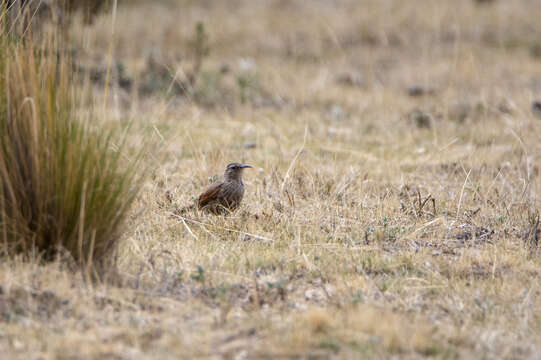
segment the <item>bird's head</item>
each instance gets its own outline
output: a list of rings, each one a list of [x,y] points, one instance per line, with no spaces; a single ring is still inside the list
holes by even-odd
[[[227,165],[224,176],[226,181],[227,180],[240,180],[242,177],[242,173],[243,169],[248,168],[252,168],[252,166],[244,164],[236,163],[232,163],[228,165]]]

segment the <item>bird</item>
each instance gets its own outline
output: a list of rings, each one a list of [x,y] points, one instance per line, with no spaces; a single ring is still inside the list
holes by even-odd
[[[252,168],[252,166],[235,162],[227,165],[224,175],[224,180],[213,183],[199,196],[195,204],[183,209],[184,211],[192,209],[196,207],[200,210],[217,215],[221,215],[230,213],[236,210],[240,205],[244,195],[244,184],[242,180],[242,173],[245,168]]]

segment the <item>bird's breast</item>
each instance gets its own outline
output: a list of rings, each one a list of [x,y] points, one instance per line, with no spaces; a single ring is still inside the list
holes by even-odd
[[[233,203],[237,203],[241,201],[244,193],[244,187],[242,183],[242,182],[233,181],[225,184],[224,185],[222,189],[222,196],[228,200],[226,201]]]

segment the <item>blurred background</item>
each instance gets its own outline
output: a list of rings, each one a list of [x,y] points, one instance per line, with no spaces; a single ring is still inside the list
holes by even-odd
[[[393,113],[404,115],[416,104],[435,117],[474,118],[478,100],[486,107],[511,107],[518,102],[528,111],[541,86],[538,67],[541,56],[540,2],[536,0],[499,1],[495,0],[464,0],[454,1],[420,0],[415,3],[389,0],[341,1],[172,1],[87,1],[47,0],[26,3],[39,5],[34,17],[50,17],[65,24],[77,59],[96,85],[104,84],[108,55],[112,49],[114,86],[123,109],[138,106],[149,97],[167,97],[177,105],[188,102],[206,109],[234,111],[237,107],[314,109],[326,116],[351,114],[355,116],[370,110],[365,94],[393,97],[397,107]],[[58,3],[70,11],[50,10]],[[340,102],[332,105],[338,91]]]

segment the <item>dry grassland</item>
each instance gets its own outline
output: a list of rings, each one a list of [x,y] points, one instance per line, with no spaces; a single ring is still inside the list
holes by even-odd
[[[91,78],[104,127],[130,124],[129,140],[134,149],[149,140],[161,146],[145,160],[156,165],[136,203],[117,258],[125,285],[87,284],[81,275],[65,271],[62,263],[43,265],[12,260],[0,263],[0,348],[6,359],[250,359],[405,358],[533,359],[541,356],[541,267],[538,232],[541,141],[541,121],[531,110],[532,101],[541,98],[541,2],[530,0],[479,2],[467,0],[195,1],[123,1],[116,12],[99,15],[90,27],[74,20],[70,33],[82,66],[93,69]],[[188,204],[233,160],[255,166],[245,172],[246,194],[242,208],[231,216],[219,217],[194,212],[177,217],[174,207]],[[102,69],[106,68],[112,27],[114,32],[112,83],[104,110]],[[203,47],[198,50],[193,38],[200,22]]]

